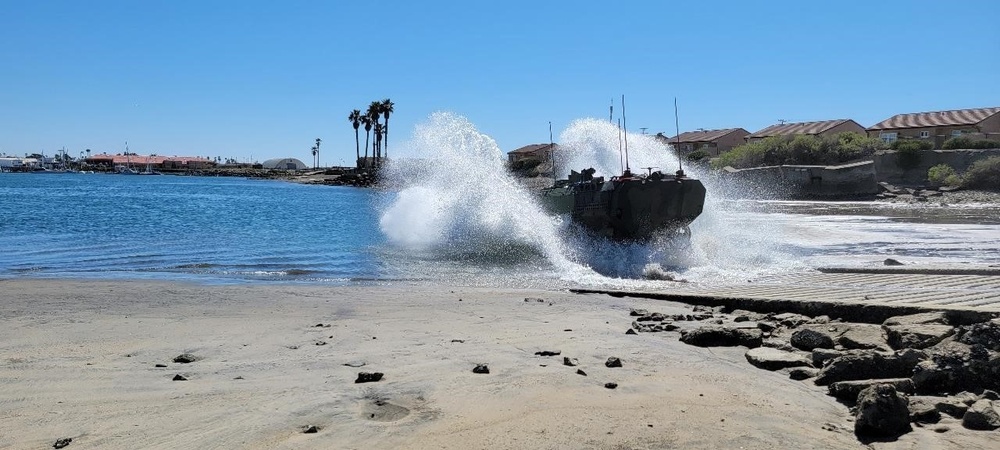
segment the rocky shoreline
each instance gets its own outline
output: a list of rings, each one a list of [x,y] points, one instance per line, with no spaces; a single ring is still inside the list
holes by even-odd
[[[847,322],[827,316],[810,316],[794,313],[762,313],[724,307],[695,306],[691,314],[666,315],[646,310],[631,309],[632,323],[626,334],[677,332],[680,342],[699,347],[748,347],[745,356],[748,363],[760,369],[785,373],[790,378],[826,388],[828,393],[849,408],[854,419],[854,431],[861,442],[894,440],[916,427],[930,427],[937,433],[949,432],[948,417],[970,430],[1000,430],[1000,335],[1000,321],[994,313],[962,311],[935,311],[889,317],[880,323]]]

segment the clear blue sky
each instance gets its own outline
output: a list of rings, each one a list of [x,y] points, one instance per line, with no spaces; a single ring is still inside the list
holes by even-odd
[[[897,113],[1000,105],[1000,1],[695,1],[578,1],[426,2],[404,1],[102,1],[0,0],[0,152],[19,154],[68,148],[73,156],[84,150],[121,152],[127,139],[133,152],[263,159],[288,155],[311,163],[310,146],[320,136],[324,165],[348,164],[354,157],[354,132],[346,118],[350,110],[389,96],[397,109],[390,119],[390,146],[409,137],[415,124],[442,109],[464,115],[507,150],[548,140],[547,122],[552,121],[556,134],[577,117],[607,117],[610,98],[626,94],[630,128],[673,134],[673,97],[679,97],[681,129],[740,127],[753,131],[777,122],[851,118],[867,126]]]

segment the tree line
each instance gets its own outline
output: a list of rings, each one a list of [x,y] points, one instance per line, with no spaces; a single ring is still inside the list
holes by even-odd
[[[374,131],[374,142],[372,142],[372,168],[377,169],[381,166],[383,159],[388,157],[388,127],[390,115],[394,112],[394,104],[389,98],[383,100],[371,102],[364,114],[358,109],[352,110],[348,117],[355,131],[356,139],[357,168],[368,168],[369,154],[369,143]],[[360,151],[359,129],[363,125],[366,132],[365,151],[363,160]]]

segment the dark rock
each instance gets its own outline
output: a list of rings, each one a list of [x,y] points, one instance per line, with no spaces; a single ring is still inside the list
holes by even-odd
[[[373,373],[365,372],[359,372],[357,379],[356,378],[355,383],[359,383],[378,382],[383,378],[384,374],[379,372],[371,372]]]
[[[962,419],[963,426],[969,429],[978,430],[994,430],[1000,427],[1000,414],[992,401],[983,399],[977,401],[967,410]]]
[[[757,321],[757,327],[764,332],[771,332],[778,328],[778,324],[774,322],[766,321]]]
[[[883,264],[886,266],[899,266],[904,265],[903,263],[895,259],[889,258],[888,258],[884,260]]]
[[[307,426],[303,431],[303,433],[310,434],[317,433],[320,429],[320,428],[314,425],[312,426]]]
[[[630,316],[637,317],[641,316],[645,316],[649,314],[647,310],[643,309],[631,309],[630,312]]]
[[[814,368],[810,367],[798,367],[792,368],[789,372],[789,378],[793,380],[805,380],[811,378],[813,378],[818,375],[819,369]]]
[[[790,352],[793,352],[799,350],[794,347],[787,341],[785,339],[773,337],[767,337],[762,340],[761,347],[767,347]]]
[[[834,339],[827,333],[808,328],[795,331],[791,336],[790,342],[792,346],[803,350],[810,351],[816,348],[825,348],[830,349],[834,347]]]
[[[636,335],[637,333],[634,328],[629,328],[626,332],[625,334],[630,335]]]
[[[971,345],[978,344],[989,350],[1000,351],[1000,319],[996,319],[989,322],[980,323],[962,326],[957,330],[956,335],[959,342]]]
[[[762,343],[762,333],[759,329],[755,330],[734,328],[715,326],[707,326],[682,333],[680,340],[686,344],[703,347],[724,346],[745,346],[751,348],[760,347]]]
[[[814,317],[808,321],[808,323],[813,324],[826,324],[830,322],[831,320],[829,316],[825,315],[822,315]]]
[[[178,374],[172,378],[172,381],[187,381],[188,379],[182,375]]]
[[[974,403],[979,400],[979,396],[971,392],[963,391],[950,397],[949,398],[961,403],[965,404],[966,406],[970,406]]]
[[[528,297],[524,299],[524,302],[529,302],[544,303],[545,301],[544,299],[532,297]]]
[[[912,377],[919,393],[949,393],[963,390],[1000,389],[1000,354],[990,352],[979,345],[968,345],[951,340],[947,340],[929,349],[929,360],[921,362],[916,366]]]
[[[564,357],[563,365],[570,366],[570,367],[577,366],[579,363],[577,358]]]
[[[904,325],[884,326],[887,337],[887,341],[892,348],[897,349],[908,348],[923,349],[937,344],[954,333],[955,329],[949,325],[929,324],[910,324]]]
[[[910,396],[908,407],[910,411],[910,421],[920,423],[936,423],[940,421],[941,417],[940,411],[937,408],[937,404],[944,399],[939,397],[917,396]]]
[[[605,383],[604,387],[608,389],[616,389],[618,386],[618,384],[613,382],[607,382],[609,383]]]
[[[489,374],[490,372],[488,366],[485,364],[480,364],[473,368],[473,373],[480,374]]]
[[[582,370],[583,369],[579,369],[575,372],[578,374],[583,376],[587,376],[587,373]]]
[[[860,324],[851,324],[837,339],[837,343],[847,349],[877,349],[888,348],[884,335],[884,331],[882,327],[878,325]]]
[[[942,399],[935,403],[935,408],[939,411],[958,419],[962,418],[968,409],[969,405],[954,397],[948,397]]]
[[[185,364],[194,362],[200,359],[194,355],[189,353],[184,353],[179,355],[173,359],[173,362],[178,363],[183,363]]]
[[[900,395],[891,384],[877,384],[861,391],[857,398],[857,412],[855,418],[855,433],[860,437],[893,437],[911,431],[906,395]]]
[[[463,343],[466,341],[462,339],[453,339],[452,338],[451,343]]]
[[[71,438],[60,438],[53,444],[53,448],[57,449],[61,449],[66,447],[67,446],[71,443],[73,439]]]
[[[613,368],[622,367],[622,363],[620,359],[616,357],[609,357],[607,361],[605,362],[605,366],[609,368]]]
[[[856,351],[832,359],[825,365],[816,379],[816,384],[825,385],[839,381],[896,378],[909,377],[918,362],[927,357],[924,353],[912,350],[905,350],[894,354],[885,354],[873,351]]]
[[[561,350],[548,351],[550,350],[543,350],[545,351],[541,351],[535,352],[535,355],[540,356],[557,356],[561,354]]]
[[[362,367],[366,365],[366,363],[362,361],[350,361],[352,362],[343,363],[342,365],[344,366],[356,368]]]
[[[638,317],[636,320],[640,322],[653,321],[657,321],[661,322],[668,319],[667,317],[660,313],[654,313]]]
[[[979,399],[984,399],[996,401],[1000,400],[1000,394],[992,390],[988,389],[987,389],[983,391],[983,392],[979,397]]]
[[[747,361],[756,367],[767,370],[776,370],[784,368],[809,366],[810,362],[807,358],[799,354],[766,347],[759,347],[748,350],[745,355]]]
[[[841,356],[845,354],[844,352],[838,350],[817,348],[813,350],[811,354],[814,367],[820,368],[824,367],[827,362],[833,359]]]
[[[317,346],[323,346],[327,345],[327,342],[323,341],[318,341],[314,344]]]
[[[155,366],[153,367],[160,368],[165,368],[168,366],[164,364],[155,364]]]
[[[893,379],[883,379],[861,380],[843,381],[831,383],[828,387],[829,394],[837,399],[851,401],[856,400],[861,392],[870,387],[880,384],[886,384],[890,385],[898,392],[913,393],[913,382],[908,378],[895,378]]]

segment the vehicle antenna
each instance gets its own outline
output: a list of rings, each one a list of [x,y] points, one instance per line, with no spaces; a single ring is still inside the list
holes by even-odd
[[[549,148],[551,169],[552,173],[553,182],[553,186],[556,186],[557,174],[556,169],[555,152],[552,134],[552,124],[549,120],[549,127],[550,143]]]
[[[679,176],[683,176],[683,171],[681,154],[680,145],[679,122],[677,102],[677,98],[675,96],[674,100],[675,112],[675,126],[677,147],[676,148],[677,155],[679,168],[678,173]]]
[[[628,150],[627,137],[627,129],[625,107],[624,95],[622,95],[622,100],[621,104],[622,110],[622,128],[624,132],[624,144],[625,166],[625,171],[623,172],[623,176],[631,176],[629,164]]]
[[[624,172],[624,161],[622,155],[622,139],[621,124],[621,120],[619,117],[618,122],[618,130],[619,150],[621,170]]]

